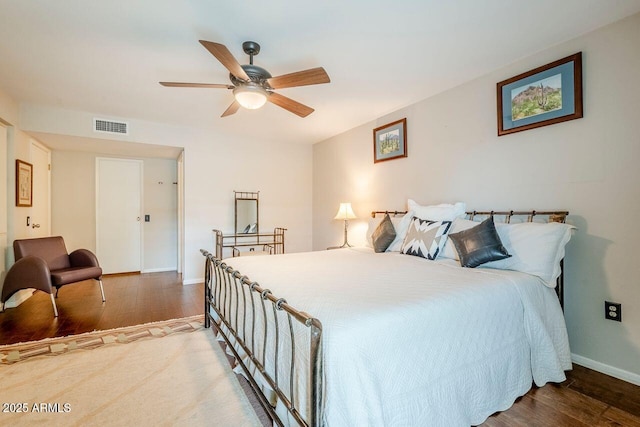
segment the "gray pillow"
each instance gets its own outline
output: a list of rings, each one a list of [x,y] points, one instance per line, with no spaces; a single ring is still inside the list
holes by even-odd
[[[453,242],[456,249],[460,257],[460,262],[463,267],[474,268],[487,262],[499,260],[507,258],[511,256],[503,245],[497,232],[494,224],[493,217],[490,217],[478,225],[469,229],[456,233],[450,234],[449,237]]]
[[[396,237],[396,232],[392,222],[388,214],[385,214],[385,216],[373,233],[372,236],[372,242],[375,253],[385,252],[386,250]]]

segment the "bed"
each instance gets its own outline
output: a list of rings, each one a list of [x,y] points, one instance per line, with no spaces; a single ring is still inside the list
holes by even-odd
[[[237,362],[237,371],[245,375],[276,425],[342,426],[347,425],[388,426],[404,425],[464,426],[481,424],[491,414],[508,408],[533,385],[564,381],[564,371],[571,368],[570,353],[558,289],[540,276],[510,269],[490,268],[462,268],[461,261],[446,257],[446,248],[434,261],[393,251],[380,253],[365,247],[261,257],[251,257],[220,260],[205,251],[205,326],[213,326]],[[567,212],[508,212],[468,212],[466,221],[503,215],[505,223],[522,215],[530,222],[542,217],[563,223]],[[560,252],[554,253],[553,262],[564,256],[564,241]],[[511,252],[517,248],[516,238],[508,242]],[[562,284],[562,275],[554,279]]]

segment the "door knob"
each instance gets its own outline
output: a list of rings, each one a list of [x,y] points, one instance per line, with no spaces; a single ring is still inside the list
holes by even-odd
[[[32,224],[32,228],[40,228],[40,224],[34,224],[36,223]]]

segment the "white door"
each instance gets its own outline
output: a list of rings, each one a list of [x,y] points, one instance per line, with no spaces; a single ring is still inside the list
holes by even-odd
[[[50,236],[50,150],[45,147],[36,141],[31,140],[30,157],[33,167],[32,192],[32,207],[30,213],[30,217],[29,236],[33,238]]]
[[[141,259],[142,249],[142,229],[141,225],[142,197],[142,174],[143,162],[138,160],[107,158],[96,158],[96,254],[105,274],[142,271]]]

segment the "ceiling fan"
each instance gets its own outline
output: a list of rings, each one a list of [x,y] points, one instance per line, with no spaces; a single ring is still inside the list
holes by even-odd
[[[276,89],[318,84],[329,83],[330,79],[325,70],[319,67],[274,77],[265,69],[253,64],[253,57],[260,52],[260,45],[252,41],[247,41],[242,44],[243,50],[250,58],[250,63],[241,66],[224,44],[201,40],[199,41],[230,73],[231,84],[184,83],[172,82],[158,82],[164,87],[220,88],[232,90],[235,98],[233,102],[220,117],[225,117],[236,113],[240,106],[249,109],[256,109],[261,107],[268,101],[301,117],[305,117],[312,113],[314,109],[275,92]]]

